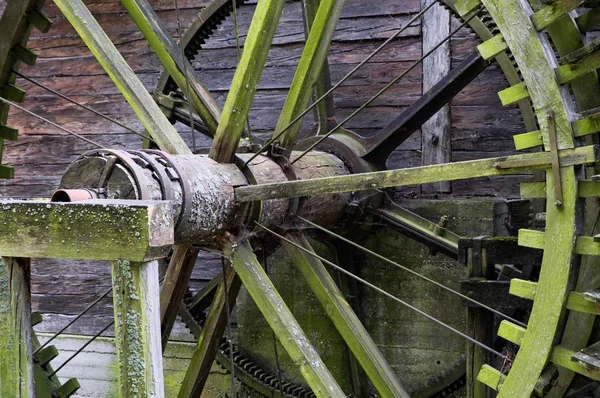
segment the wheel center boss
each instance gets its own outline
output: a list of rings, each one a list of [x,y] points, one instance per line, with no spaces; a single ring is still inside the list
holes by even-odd
[[[291,178],[306,179],[350,174],[342,161],[333,155],[321,152],[310,153],[291,166],[291,170],[285,170],[269,157],[259,155],[245,167],[241,166],[252,154],[238,154],[236,164],[217,163],[206,155],[170,155],[164,152],[152,150],[134,151],[106,150],[102,149],[85,153],[72,162],[61,179],[60,187],[53,196],[52,201],[65,201],[93,199],[166,200],[172,201],[175,221],[175,243],[180,244],[192,244],[208,247],[218,247],[217,239],[226,232],[237,234],[254,229],[251,224],[254,220],[271,227],[281,226],[288,218],[296,214],[324,225],[330,225],[340,220],[344,214],[344,208],[350,199],[350,194],[323,195],[296,199],[280,199],[251,203],[239,203],[234,200],[234,189],[243,185],[282,182]]]

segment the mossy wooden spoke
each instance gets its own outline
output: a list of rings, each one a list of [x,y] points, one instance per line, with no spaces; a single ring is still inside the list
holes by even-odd
[[[188,60],[183,57],[183,53],[169,34],[148,2],[144,0],[122,0],[122,2],[154,50],[165,68],[182,92],[186,94],[192,107],[202,119],[210,131],[214,133],[220,118],[221,110],[215,100],[196,75],[194,68]],[[188,93],[188,86],[191,91]]]
[[[390,170],[342,176],[319,178],[309,180],[293,181],[239,187],[235,189],[235,199],[241,202],[270,199],[357,191],[391,187],[415,185],[443,181],[452,181],[473,178],[517,174],[548,168],[552,161],[552,155],[549,151],[527,154],[452,163],[395,170]],[[560,152],[561,165],[590,164],[598,161],[595,146],[588,146]]]
[[[343,8],[345,0],[321,0],[307,39],[305,47],[298,66],[274,133],[276,135],[289,125],[297,116],[303,112],[308,105],[312,92],[311,88],[315,85],[322,70],[329,46]],[[302,118],[288,128],[278,140],[279,144],[289,153],[295,143],[302,125]]]
[[[248,291],[294,363],[299,367],[301,373],[317,397],[332,397],[341,398],[345,395],[309,341],[296,320],[270,280],[247,242],[240,242],[225,249],[232,256],[234,268]]]
[[[259,0],[249,29],[240,61],[238,65],[224,106],[223,111],[210,151],[210,157],[221,163],[227,163],[232,161],[242,135],[250,109],[278,23],[285,0]]]
[[[221,340],[241,286],[241,282],[230,264],[226,264],[226,276],[221,279],[213,300],[206,320],[198,340],[198,344],[194,352],[180,389],[178,398],[200,397],[202,393],[217,351],[219,344]]]
[[[350,349],[382,397],[409,397],[408,393],[400,384],[391,368],[346,300],[322,262],[318,259],[282,240],[282,244],[293,262],[298,268]],[[285,237],[306,249],[313,251],[310,244],[303,235],[288,233]]]
[[[87,8],[81,0],[55,0],[56,4],[78,33],[127,100],[148,132],[161,149],[171,154],[192,154],[186,144],[164,115],[159,107],[105,33]]]

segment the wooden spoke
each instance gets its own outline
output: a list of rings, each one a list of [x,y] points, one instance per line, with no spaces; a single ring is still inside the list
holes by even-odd
[[[336,123],[335,118],[335,110],[333,96],[330,94],[316,106],[316,111],[318,127],[317,134],[324,134],[330,130]],[[315,98],[320,98],[327,93],[332,86],[331,81],[329,63],[326,56],[321,70],[316,81],[314,90]],[[312,26],[319,6],[319,0],[303,0],[303,13],[305,29],[305,35],[307,39]]]
[[[209,156],[220,163],[228,163],[232,161],[242,135],[254,96],[278,23],[285,0],[259,0],[246,39],[242,56],[235,73],[211,148]]]
[[[163,371],[163,365],[160,336],[159,303],[159,293],[158,260],[140,263],[119,260],[111,262],[115,327],[115,338],[119,376],[120,397],[140,397],[159,398],[164,397]]]
[[[161,339],[163,351],[164,352],[178,312],[189,282],[198,254],[199,250],[190,246],[177,245],[174,250],[161,288],[160,295],[161,329]]]
[[[30,260],[23,258],[0,258],[0,393],[1,397],[29,398],[34,396],[34,382],[32,352],[31,327],[30,278]]]
[[[252,250],[248,242],[242,242],[225,250],[231,252],[234,268],[244,285],[278,338],[280,342],[296,365],[317,397],[345,397],[345,395],[302,330],[300,326],[268,277]]]
[[[166,70],[183,93],[187,93],[189,87],[190,91],[187,95],[192,107],[198,114],[212,133],[216,131],[221,112],[220,108],[210,93],[203,85],[197,76],[193,67],[187,59],[183,57],[183,53],[146,0],[122,0],[122,2],[152,47],[164,66]]]
[[[174,128],[170,123],[154,100],[121,55],[81,0],[55,0],[56,5],[70,22],[122,93],[141,121],[145,128],[162,150],[174,154],[191,154],[190,150]]]
[[[364,327],[346,300],[328,271],[320,260],[282,240],[281,243],[294,263],[298,268],[339,332],[381,396],[386,397],[409,397],[408,393],[400,384],[393,371]],[[307,249],[313,251],[312,247],[303,235],[294,233],[287,233],[286,238]]]
[[[287,154],[291,153],[292,148],[295,143],[302,125],[302,118],[288,128],[288,125],[300,114],[304,111],[308,104],[313,91],[311,89],[315,84],[321,73],[331,39],[333,35],[343,8],[344,0],[321,0],[307,39],[306,44],[294,77],[274,133],[276,135],[286,128],[287,129],[278,140],[279,144],[286,149]]]
[[[226,267],[226,273],[225,278],[222,278],[216,292],[207,318],[198,340],[198,344],[194,352],[189,366],[179,391],[178,398],[200,397],[207,379],[219,345],[227,325],[227,321],[231,312],[242,283],[229,263]],[[226,307],[229,302],[229,308]]]
[[[384,163],[390,153],[408,138],[457,94],[486,69],[489,63],[482,58],[478,52],[474,52],[437,83],[425,94],[407,108],[395,119],[375,135],[364,140],[365,149],[361,156],[372,161]]]
[[[244,186],[235,189],[235,199],[240,202],[271,199],[347,192],[423,184],[428,183],[513,174],[548,168],[552,161],[552,154],[548,152],[538,152],[519,155],[459,162],[395,170],[390,170],[366,173],[269,184]],[[560,152],[561,166],[580,164],[589,164],[597,161],[596,149],[593,145]]]

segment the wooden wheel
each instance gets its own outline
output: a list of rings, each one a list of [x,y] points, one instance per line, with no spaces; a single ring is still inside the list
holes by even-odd
[[[266,154],[236,154],[248,114],[284,3],[280,0],[259,0],[225,104],[221,110],[183,55],[195,55],[177,47],[145,0],[122,1],[159,57],[170,77],[164,77],[155,99],[162,105],[168,103],[176,120],[185,120],[190,107],[193,126],[213,138],[209,156],[194,156],[80,1],[54,0],[129,101],[160,152],[125,152],[101,150],[86,153],[76,160],[62,178],[63,190],[84,190],[96,199],[170,200],[170,205],[139,204],[148,208],[145,236],[171,229],[171,242],[176,244],[161,292],[160,313],[163,346],[177,314],[199,247],[221,251],[231,262],[217,281],[206,323],[200,332],[199,343],[179,396],[199,396],[226,324],[230,307],[242,282],[316,396],[345,396],[266,275],[251,246],[273,247],[281,244],[308,282],[381,396],[409,396],[354,314],[325,267],[303,235],[303,229],[353,224],[346,216],[347,205],[374,213],[391,224],[405,222],[407,218],[386,210],[388,203],[372,191],[385,188],[544,171],[545,180],[521,185],[524,197],[546,198],[545,230],[519,230],[519,244],[544,251],[538,280],[511,280],[511,293],[534,301],[526,328],[503,319],[497,335],[521,347],[513,363],[508,361],[500,370],[484,364],[477,380],[509,397],[551,394],[562,397],[576,372],[598,380],[593,346],[579,353],[588,343],[596,310],[594,256],[600,254],[595,238],[584,234],[584,218],[597,211],[581,198],[597,196],[598,186],[591,176],[599,155],[590,137],[598,131],[594,110],[597,106],[596,41],[585,46],[579,31],[593,29],[595,7],[575,20],[568,14],[581,4],[565,0],[551,5],[529,5],[513,0],[490,0],[447,3],[484,41],[475,52],[388,126],[369,138],[343,128],[345,120],[332,123],[332,105],[319,107],[317,133],[296,143],[301,127],[300,115],[308,106],[316,84],[318,97],[327,91],[328,76],[323,62],[344,2],[323,0],[312,8],[314,20],[292,84]],[[382,170],[390,153],[487,67],[490,59],[497,59],[511,86],[499,94],[504,105],[519,104],[528,131],[514,137],[517,150],[542,147],[540,152],[396,170]],[[157,270],[153,259],[162,256],[169,237],[167,233],[158,244],[150,238],[143,254],[129,259],[143,264],[127,263],[119,250],[101,252],[100,237],[90,236],[86,253],[54,247],[51,239],[35,249],[14,246],[14,237],[7,236],[0,253],[8,257],[57,256],[112,260],[117,343],[121,366],[120,381],[122,395],[161,396],[160,361],[151,293],[156,293]],[[21,101],[24,94],[15,87],[14,58],[32,60],[25,48],[30,21],[46,21],[39,13],[41,2],[10,2],[5,13],[14,6],[20,19],[5,36],[12,38],[0,50],[2,91],[4,124],[9,104]],[[437,245],[459,246],[456,241],[440,239],[431,222],[414,227]],[[169,102],[168,94],[176,88],[190,101]],[[3,220],[18,229],[19,222],[4,208]],[[164,223],[152,224],[148,214],[164,216]],[[2,126],[3,137],[15,138],[15,130]],[[225,3],[216,1],[212,12],[221,13]],[[485,393],[480,384],[472,385],[477,397]],[[110,203],[116,213],[124,203]],[[201,26],[190,31],[189,43]],[[59,236],[71,236],[58,226]],[[2,167],[9,178],[11,169]]]

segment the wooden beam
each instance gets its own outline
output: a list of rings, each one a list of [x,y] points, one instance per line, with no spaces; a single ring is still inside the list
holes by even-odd
[[[169,201],[155,201],[151,202],[119,200],[100,200],[94,201],[67,203],[54,203],[38,201],[0,201],[0,254],[4,256],[22,256],[34,258],[60,258],[102,260],[111,260],[121,258],[129,258],[136,261],[145,261],[166,256],[174,240],[172,207]]]
[[[320,260],[285,241],[280,241],[290,258],[300,271],[338,331],[362,367],[381,396],[386,397],[409,397],[408,393],[399,382],[394,372],[346,300],[328,271]],[[307,249],[313,251],[310,244],[303,235],[292,233],[287,233],[286,238]]]
[[[492,356],[489,352],[470,342],[466,342],[466,367],[467,389],[467,398],[488,398],[492,397],[491,391],[479,380],[478,375],[483,366],[490,362]],[[466,326],[466,333],[475,340],[481,342],[487,346],[493,346],[494,340],[494,314],[480,307],[467,307]],[[486,250],[483,246],[482,238],[473,238],[473,247],[467,250],[468,254],[467,265],[467,277],[474,279],[493,279],[494,273],[494,264],[487,261]]]
[[[237,68],[225,103],[222,115],[209,154],[211,158],[221,163],[231,163],[238,147],[250,109],[278,23],[285,0],[259,0],[246,38],[243,53]]]
[[[124,398],[135,397],[164,398],[162,353],[160,335],[159,288],[158,261],[154,260],[149,262],[137,263],[124,260],[111,261],[115,328],[115,341],[119,374],[119,396]]]
[[[422,165],[426,166],[434,164],[448,163],[451,159],[451,138],[450,133],[451,127],[450,106],[447,102],[443,107],[421,126],[421,133]],[[430,51],[450,34],[450,16],[448,11],[438,4],[432,7],[422,18],[422,53],[424,54]],[[423,76],[422,93],[427,92],[451,72],[450,42],[448,40],[438,48],[428,57],[423,60]],[[437,192],[446,193],[451,192],[451,181],[441,181],[436,183],[421,185],[422,193],[433,193]],[[430,5],[434,0],[421,0],[421,10]]]
[[[164,352],[185,293],[197,258],[199,250],[190,246],[183,246],[179,245],[175,246],[160,292],[161,334],[162,348]]]
[[[23,258],[0,258],[0,397],[34,398],[34,386],[31,332],[32,334],[31,317],[30,288],[30,260]]]
[[[184,58],[182,50],[168,33],[166,28],[146,0],[121,0],[125,7],[156,53],[165,68],[177,85],[186,96],[192,107],[202,119],[210,131],[214,133],[221,115],[221,109],[210,93],[204,86],[196,74],[194,68],[188,60]]]
[[[229,263],[226,267],[226,276],[221,281],[214,298],[206,320],[198,340],[198,344],[193,354],[177,398],[199,398],[203,390],[224,332],[227,326],[227,321],[232,311],[242,283]],[[229,308],[226,307],[229,302]]]
[[[285,128],[305,110],[313,93],[312,89],[317,81],[327,55],[328,49],[344,5],[345,0],[321,0],[291,85],[274,133],[277,134]],[[278,141],[288,154],[291,152],[302,126],[302,118],[284,132]]]
[[[150,135],[162,150],[172,154],[191,154],[191,151],[175,129],[168,120],[142,83],[137,77],[130,67],[84,4],[82,0],[54,0],[59,9],[70,22],[119,89],[135,112]]]
[[[235,200],[242,202],[280,198],[310,196],[343,192],[351,192],[381,188],[414,185],[443,181],[450,181],[482,177],[516,174],[547,168],[551,165],[551,154],[547,152],[538,152],[519,155],[484,159],[410,168],[322,178],[247,186],[235,188]],[[567,166],[577,164],[587,164],[595,162],[597,158],[595,146],[590,146],[560,151],[561,166]]]
[[[292,360],[299,368],[301,373],[317,397],[345,397],[344,393],[335,380],[312,345],[289,309],[266,274],[253,252],[248,242],[242,242],[225,248],[225,252],[230,252],[235,270],[253,299]]]

